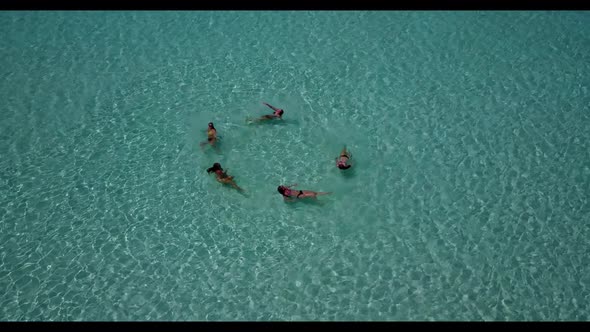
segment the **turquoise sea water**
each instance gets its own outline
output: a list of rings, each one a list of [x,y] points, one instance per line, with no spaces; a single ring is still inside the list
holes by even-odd
[[[1,12],[0,76],[0,320],[590,320],[590,109],[590,14],[581,12]],[[300,189],[334,192],[316,202],[284,203],[275,187],[296,182]],[[245,195],[219,184],[204,169],[219,161],[246,191]],[[244,118],[269,113],[263,101],[285,109],[284,122],[246,126]],[[208,121],[213,121],[222,137],[219,151],[199,149]],[[345,173],[334,167],[334,159],[346,143],[357,165]]]

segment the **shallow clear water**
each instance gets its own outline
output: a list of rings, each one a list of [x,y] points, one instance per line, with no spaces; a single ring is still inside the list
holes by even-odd
[[[273,12],[1,12],[0,151],[0,320],[590,320],[590,204],[590,110],[590,15],[586,12]],[[275,187],[296,182],[301,189],[335,192],[315,202],[284,203]],[[246,191],[245,195],[219,184],[204,169],[219,161]],[[284,122],[246,126],[245,118],[269,113],[263,101],[285,109]],[[222,137],[219,151],[199,149],[208,121],[213,121]],[[356,166],[345,174],[334,167],[334,160],[345,143],[352,151]]]

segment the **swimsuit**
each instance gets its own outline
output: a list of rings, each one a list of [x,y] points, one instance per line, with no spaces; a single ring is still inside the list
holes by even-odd
[[[215,170],[216,175],[221,179],[227,179],[231,180],[233,178],[229,176],[225,173],[225,172],[221,170],[217,170],[216,172]]]
[[[286,190],[284,194],[282,194],[283,196],[288,198],[292,197],[291,194],[292,194],[292,190],[287,188],[288,192]],[[296,197],[296,198],[300,198],[298,197],[304,194],[302,190],[299,190],[299,192]]]
[[[208,129],[207,133],[208,137],[208,140],[209,142],[216,138],[215,136],[216,132],[216,130],[212,129]]]
[[[341,154],[340,157],[341,158],[346,158],[346,160],[346,161],[345,161],[339,160],[337,164],[337,167],[341,169],[347,169],[351,167],[351,165],[346,165],[346,162],[347,161],[350,159],[349,155],[345,154]]]

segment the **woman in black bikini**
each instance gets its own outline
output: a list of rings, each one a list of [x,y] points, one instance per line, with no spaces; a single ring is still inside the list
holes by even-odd
[[[238,186],[237,185],[233,179],[234,178],[233,176],[229,176],[223,169],[220,164],[221,163],[214,163],[213,166],[207,169],[207,173],[215,172],[217,181],[224,184],[228,184],[240,191],[244,190]]]
[[[339,169],[344,170],[349,169],[352,165],[353,164],[349,164],[351,156],[351,154],[348,150],[347,152],[346,145],[341,152],[339,157],[337,158],[336,159],[336,165]]]
[[[216,128],[215,128],[213,123],[209,121],[207,131],[207,135],[208,137],[206,142],[201,142],[200,145],[202,149],[204,145],[209,144],[214,147],[216,148],[217,134]]]
[[[278,186],[277,190],[283,197],[285,201],[291,201],[295,199],[309,197],[316,199],[318,195],[324,195],[331,194],[331,192],[317,192],[306,190],[293,190],[290,188],[298,185],[293,183],[292,185],[286,186],[282,185]]]

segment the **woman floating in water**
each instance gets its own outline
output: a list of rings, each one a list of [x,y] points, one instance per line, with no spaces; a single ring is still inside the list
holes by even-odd
[[[223,169],[220,164],[221,163],[214,163],[213,166],[207,169],[207,173],[209,173],[214,172],[216,176],[217,181],[224,184],[228,184],[240,191],[244,190],[238,186],[233,179],[234,178],[233,176],[229,176]]]
[[[351,154],[348,150],[347,152],[346,145],[341,152],[339,157],[337,158],[336,159],[336,165],[339,169],[344,170],[345,170],[351,167],[353,165],[350,163]]]
[[[247,119],[247,121],[254,122],[258,122],[275,119],[282,119],[282,116],[285,110],[277,108],[265,102],[262,103],[272,109],[274,110],[273,114],[265,115],[259,118],[253,120]]]
[[[293,201],[294,199],[310,197],[317,199],[317,196],[331,194],[331,192],[317,192],[306,190],[292,190],[291,187],[297,186],[297,184],[293,184],[288,186],[280,185],[278,186],[277,190],[283,197],[285,201]]]
[[[217,132],[212,122],[209,122],[208,124],[207,135],[208,137],[206,142],[201,142],[200,145],[202,149],[204,145],[209,144],[213,147],[216,147],[217,137]]]

